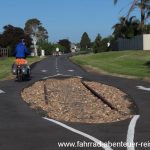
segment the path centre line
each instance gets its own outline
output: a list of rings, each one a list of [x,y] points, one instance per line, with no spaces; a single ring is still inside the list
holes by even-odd
[[[126,142],[129,144],[132,143],[130,144],[134,144],[134,141],[135,129],[138,118],[139,120],[140,115],[135,115],[131,120],[129,125],[127,134],[127,138]],[[127,150],[135,150],[135,147],[133,146],[129,146],[131,147],[127,147]]]
[[[56,56],[56,72],[58,75],[59,71],[58,64],[58,60]]]
[[[75,71],[72,69],[66,71],[73,72]]]
[[[56,68],[58,65],[58,60],[56,56]]]
[[[45,73],[49,70],[41,70],[41,72]]]
[[[100,144],[101,147],[105,150],[114,150],[111,148],[106,144],[94,137],[90,135],[78,130],[71,127],[58,121],[51,119],[50,119],[46,117],[44,117],[44,119],[54,123],[64,128],[73,132],[77,134],[82,135],[82,136],[87,138],[98,144]]]

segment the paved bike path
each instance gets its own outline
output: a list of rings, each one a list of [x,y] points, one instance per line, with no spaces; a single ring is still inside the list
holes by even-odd
[[[13,80],[0,82],[0,89],[6,93],[0,93],[0,150],[39,150],[76,149],[80,149],[80,148],[58,148],[58,142],[65,142],[88,141],[93,141],[86,137],[81,134],[78,134],[53,122],[45,120],[28,107],[28,106],[21,98],[20,94],[22,89],[37,81],[42,78],[56,75],[57,74],[78,76],[95,81],[101,82],[106,84],[115,86],[126,92],[133,99],[134,99],[138,107],[140,116],[135,125],[134,141],[143,142],[150,141],[150,128],[149,130],[150,122],[149,118],[150,110],[150,103],[149,99],[150,95],[150,92],[137,89],[137,86],[142,85],[140,86],[150,87],[149,83],[141,81],[121,78],[109,76],[102,75],[98,75],[93,73],[88,73],[80,68],[80,67],[70,62],[67,55],[62,56],[58,57],[51,56],[44,60],[36,64],[32,70],[32,80],[27,82],[16,82]],[[124,121],[107,124],[98,124],[64,123],[64,124],[77,130],[87,134],[103,142],[109,141],[114,142],[121,141],[126,142],[128,129],[132,119],[129,119]],[[90,148],[86,147],[81,149],[100,149],[102,148]],[[126,148],[111,148],[114,149],[128,149]],[[141,150],[142,148],[138,147],[137,149]],[[145,149],[150,149],[150,147]]]

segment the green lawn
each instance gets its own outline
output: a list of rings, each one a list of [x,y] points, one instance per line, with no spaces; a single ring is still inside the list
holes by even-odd
[[[0,58],[0,80],[7,79],[11,78],[12,76],[11,71],[11,67],[15,60],[15,58],[13,57],[9,57],[7,58]],[[38,57],[31,57],[27,58],[29,64],[31,64],[37,61],[42,60],[42,58]]]
[[[117,74],[124,75],[132,76],[140,78],[145,78],[150,77],[150,51],[121,51],[117,52],[107,52],[95,54],[81,55],[75,56],[71,58],[72,61],[82,66],[88,66],[93,68],[97,70],[98,71],[104,71],[112,74],[113,73]]]

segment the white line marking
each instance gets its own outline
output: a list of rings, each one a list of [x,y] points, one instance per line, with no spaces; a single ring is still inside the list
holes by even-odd
[[[147,88],[143,86],[136,86],[137,88],[141,90],[150,91],[150,88]]]
[[[50,76],[48,76],[41,79],[46,79],[56,77],[60,76],[69,77],[76,77],[82,79],[84,77],[79,76],[67,75],[65,75],[57,73],[57,74]]]
[[[45,73],[46,72],[49,70],[41,70],[41,72]]]
[[[81,79],[84,77],[78,76],[74,76]]]
[[[56,71],[57,75],[59,72],[58,63],[58,59],[56,57]]]
[[[44,79],[51,78],[59,76],[64,76],[64,75],[57,73],[57,74],[50,76],[48,76],[41,79]]]
[[[56,57],[56,67],[58,65],[58,61]]]
[[[5,92],[2,90],[0,90],[0,94],[4,94]]]
[[[80,131],[69,126],[55,120],[46,118],[46,117],[43,118],[58,125],[71,131],[77,134],[82,135],[82,136],[87,138],[93,141],[98,144],[100,144],[101,147],[105,150],[114,150],[107,145],[98,139],[81,131]]]
[[[140,116],[141,115],[135,115],[132,119],[129,125],[127,135],[127,144],[134,144],[132,145],[134,146],[130,145],[130,147],[127,147],[127,150],[135,150],[134,143],[134,139],[135,129],[136,123]]]
[[[57,73],[56,76],[61,76],[62,74]]]
[[[74,70],[70,70],[72,69],[66,71],[73,72],[74,72]]]

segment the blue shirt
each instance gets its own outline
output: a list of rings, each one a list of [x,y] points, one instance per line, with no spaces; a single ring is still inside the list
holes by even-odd
[[[21,42],[22,43],[18,43],[15,50],[15,54],[17,58],[25,58],[28,53],[29,55],[29,53],[25,45]]]

